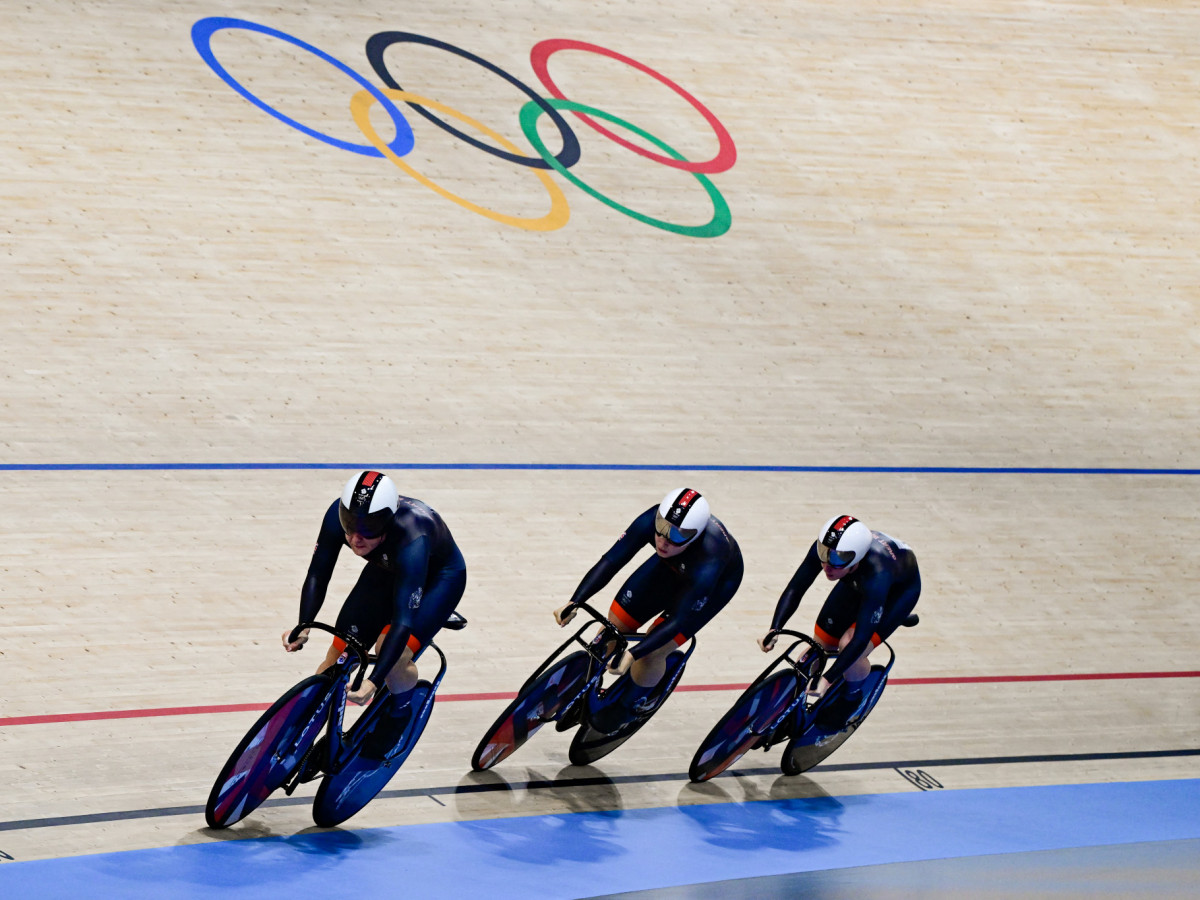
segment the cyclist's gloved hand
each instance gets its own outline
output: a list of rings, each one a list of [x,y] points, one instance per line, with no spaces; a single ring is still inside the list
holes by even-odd
[[[564,606],[554,611],[554,617],[558,625],[562,627],[568,624],[576,615],[579,608],[569,603]]]
[[[294,652],[300,650],[309,639],[309,629],[304,629],[297,637],[296,641],[288,642],[292,629],[289,629],[282,634],[282,641],[284,648],[287,652]]]
[[[376,692],[377,688],[375,684],[368,678],[364,678],[358,690],[356,691],[348,691],[347,695],[347,699],[356,704],[361,705],[367,704],[372,698]]]
[[[633,658],[630,651],[626,649],[610,661],[608,668],[610,673],[619,676],[624,675],[629,669],[633,662]]]
[[[767,653],[774,649],[778,635],[778,631],[771,630],[758,641],[761,651]]]
[[[822,676],[818,681],[814,689],[809,690],[807,695],[811,702],[821,699],[828,690],[831,684],[828,679]]]

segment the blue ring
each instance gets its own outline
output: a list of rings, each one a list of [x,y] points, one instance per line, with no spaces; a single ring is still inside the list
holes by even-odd
[[[309,136],[341,149],[367,156],[382,157],[382,153],[372,145],[346,142],[310,128],[274,109],[237,82],[216,59],[211,47],[211,38],[216,31],[228,28],[238,28],[262,33],[283,40],[309,52],[345,73],[370,93],[387,111],[396,126],[396,137],[387,146],[398,156],[404,156],[414,148],[414,138],[411,126],[398,108],[375,86],[345,64],[306,42],[273,28],[244,20],[226,17],[209,17],[196,21],[191,32],[193,42],[200,56],[228,85],[250,102],[277,119]]]

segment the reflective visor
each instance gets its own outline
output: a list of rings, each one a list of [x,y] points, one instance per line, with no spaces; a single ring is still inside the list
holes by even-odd
[[[845,568],[849,566],[853,563],[855,555],[853,551],[840,553],[818,542],[817,546],[817,550],[819,558],[822,563],[838,569]]]
[[[343,532],[347,534],[356,533],[367,539],[372,539],[381,535],[385,532],[392,518],[391,510],[386,509],[377,511],[372,514],[356,516],[344,507],[339,504],[339,519]]]
[[[696,535],[696,529],[682,529],[669,523],[660,513],[656,513],[654,529],[657,535],[664,538],[670,543],[676,545],[684,545]]]

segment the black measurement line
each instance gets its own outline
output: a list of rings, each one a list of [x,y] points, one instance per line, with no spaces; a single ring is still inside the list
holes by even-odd
[[[911,769],[940,767],[1131,760],[1200,756],[1200,748],[1169,750],[971,757],[937,759],[933,758],[819,765],[812,772],[866,771],[884,769]],[[597,776],[521,782],[501,782],[380,791],[376,799],[396,799],[482,793],[568,789],[593,786],[645,784],[675,781],[687,782],[687,775],[680,773],[619,776]],[[37,818],[0,822],[0,832],[173,816],[204,816],[204,805],[196,805],[117,811],[69,816]],[[310,805],[312,797],[282,797],[265,801],[259,809]],[[782,774],[777,766],[729,770],[720,777]]]

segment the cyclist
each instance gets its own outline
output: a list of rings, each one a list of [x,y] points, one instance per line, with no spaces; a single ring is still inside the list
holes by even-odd
[[[812,694],[820,698],[839,677],[845,677],[844,691],[820,711],[819,722],[838,723],[848,720],[862,702],[862,682],[870,672],[869,653],[896,630],[912,612],[920,596],[921,582],[916,556],[906,544],[883,533],[873,531],[853,516],[843,515],[828,520],[778,600],[769,632],[757,642],[764,653],[773,649],[778,633],[798,607],[801,599],[822,569],[829,580],[837,582],[827,597],[814,626],[814,637],[828,650],[838,649],[839,654]]]
[[[708,501],[693,489],[684,488],[669,492],[658,506],[652,506],[636,518],[616,542],[583,578],[568,604],[553,613],[560,626],[564,626],[577,614],[577,605],[599,592],[647,544],[656,552],[630,575],[618,592],[608,612],[608,619],[621,633],[633,633],[658,613],[647,637],[616,658],[610,668],[614,674],[631,673],[628,690],[620,696],[610,690],[592,720],[601,731],[625,718],[617,703],[632,712],[646,712],[653,708],[652,692],[665,676],[668,655],[691,638],[727,604],[740,585],[744,568],[740,548],[723,523],[710,514]]]
[[[422,501],[400,496],[392,479],[378,471],[360,471],[347,482],[340,498],[334,501],[325,513],[301,594],[299,622],[313,621],[320,610],[342,546],[367,562],[338,614],[335,628],[356,637],[365,647],[375,646],[377,662],[358,690],[346,695],[354,704],[367,704],[384,682],[394,698],[390,725],[374,729],[385,752],[390,748],[389,737],[399,737],[411,714],[409,699],[419,676],[414,659],[440,629],[459,603],[466,585],[465,561],[442,517]],[[347,645],[335,637],[317,671],[321,672],[334,664]],[[300,651],[310,635],[306,628],[293,643],[288,641],[290,630],[283,633],[283,643],[288,652]]]

